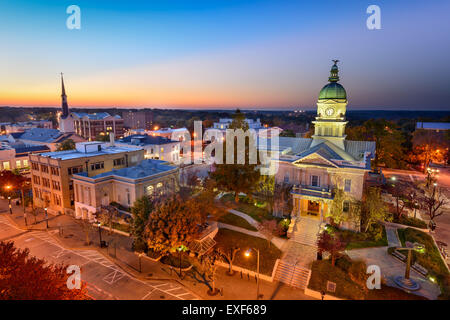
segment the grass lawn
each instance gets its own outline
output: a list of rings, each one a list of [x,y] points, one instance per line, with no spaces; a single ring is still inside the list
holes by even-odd
[[[257,229],[246,220],[245,219],[241,217],[231,213],[227,213],[219,218],[218,221],[221,222],[246,229],[252,231],[257,231]]]
[[[246,203],[242,200],[246,197],[239,196],[240,200],[237,204],[234,200],[234,194],[225,194],[221,199],[222,203],[234,209],[242,212],[247,214],[260,223],[264,220],[271,220],[276,218],[269,213],[265,207],[264,203],[263,205],[257,202],[257,205]]]
[[[320,261],[314,261],[312,267],[312,272],[308,288],[320,292],[323,290],[329,294],[339,298],[355,300],[425,300],[427,299],[413,294],[409,294],[399,289],[382,285],[381,289],[368,290],[364,291],[362,285],[366,284],[363,280],[359,285],[350,278],[348,270],[341,269],[337,264],[333,267],[329,260],[322,260]],[[333,293],[326,291],[327,287],[327,280],[336,283],[336,291]]]
[[[260,273],[271,276],[276,259],[280,259],[282,252],[275,246],[273,244],[269,246],[267,240],[260,238],[251,236],[231,230],[223,229],[220,228],[214,240],[217,241],[217,247],[227,251],[231,247],[236,246],[242,249],[237,254],[234,263],[237,266],[256,271],[257,259],[257,254],[253,250],[250,257],[245,257],[244,252],[250,248],[255,248],[260,250]]]
[[[128,224],[122,224],[114,222],[112,225],[112,228],[117,230],[129,233],[130,231],[130,225]]]
[[[450,275],[441,258],[438,249],[434,244],[432,237],[427,233],[411,228],[404,229],[397,229],[402,246],[407,241],[414,243],[417,242],[425,246],[425,252],[423,253],[412,251],[413,263],[416,262],[428,270],[431,276],[436,278],[441,287],[441,290],[446,297],[450,297],[449,279]],[[402,253],[406,255],[407,251],[398,250]]]
[[[382,228],[382,236],[380,239],[376,239],[370,234],[360,232],[356,232],[348,230],[341,230],[334,227],[328,226],[328,228],[332,228],[334,231],[339,233],[344,240],[348,242],[346,249],[347,250],[366,248],[373,247],[387,246],[388,244],[386,232],[384,226],[381,225],[377,228]]]
[[[417,218],[412,217],[408,217],[402,216],[398,221],[394,221],[395,223],[404,224],[402,225],[410,226],[423,229],[427,229],[427,225],[424,221]]]

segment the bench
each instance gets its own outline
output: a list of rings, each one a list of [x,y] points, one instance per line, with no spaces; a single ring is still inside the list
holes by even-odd
[[[403,262],[406,261],[406,256],[399,252],[400,251],[394,250],[392,254],[393,254],[393,256],[397,258],[401,261]]]
[[[412,265],[412,268],[416,271],[424,276],[427,276],[428,274],[428,270],[423,267],[419,264],[415,263],[416,264]]]

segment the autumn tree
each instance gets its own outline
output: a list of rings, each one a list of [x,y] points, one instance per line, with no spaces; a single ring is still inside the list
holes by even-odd
[[[338,235],[334,233],[332,234],[326,231],[319,234],[318,245],[318,251],[321,255],[325,252],[329,253],[331,257],[331,263],[334,267],[336,259],[345,248],[347,243],[341,239]]]
[[[74,140],[70,139],[67,139],[58,145],[57,151],[61,151],[72,150],[76,148],[76,146]]]
[[[147,242],[148,248],[161,253],[168,253],[183,245],[188,247],[191,242],[196,239],[205,220],[203,209],[199,203],[194,198],[187,201],[183,201],[177,196],[173,196],[165,201],[157,203],[150,215],[144,232],[144,236]]]
[[[352,221],[355,222],[360,218],[361,205],[360,202],[346,195],[343,189],[335,188],[333,192],[334,197],[331,203],[331,207],[325,215],[330,218],[333,224],[340,226],[344,222]]]
[[[424,172],[425,173],[431,162],[443,162],[446,158],[448,154],[448,150],[450,143],[446,136],[444,132],[437,132],[430,130],[418,129],[414,131],[412,139],[413,147],[413,160],[422,163]]]
[[[389,219],[389,213],[384,202],[381,197],[381,192],[380,188],[376,187],[370,187],[365,190],[361,217],[364,233],[368,231],[371,225],[379,221],[385,221]]]
[[[235,136],[232,143],[234,154],[234,158],[235,163],[227,163],[227,157],[226,153],[230,151],[224,148],[222,164],[215,164],[214,170],[210,175],[216,182],[218,187],[223,190],[233,192],[235,196],[235,202],[239,202],[239,193],[246,193],[251,199],[252,193],[256,189],[256,185],[260,177],[260,172],[257,167],[257,164],[250,164],[250,150],[256,151],[256,147],[252,141],[246,137],[244,150],[238,150],[237,141],[239,140]],[[232,130],[242,130],[245,134],[249,129],[248,124],[245,120],[245,115],[238,110],[237,110],[228,128]],[[238,163],[238,154],[243,156],[244,162],[243,164]]]
[[[0,300],[86,300],[90,299],[87,294],[86,284],[82,281],[80,289],[69,289],[67,283],[70,274],[67,273],[67,266],[51,264],[44,260],[29,255],[29,249],[22,250],[15,247],[13,242],[0,242]]]
[[[259,197],[267,203],[268,212],[272,213],[273,211],[274,202],[275,186],[275,176],[273,175],[261,175],[256,187],[256,191]]]
[[[117,208],[111,205],[106,205],[108,206],[102,206],[99,211],[96,212],[96,218],[101,224],[109,227],[109,232],[111,233],[113,228],[114,222],[115,224],[118,220],[120,216],[119,212]]]
[[[405,164],[405,151],[403,145],[405,141],[405,138],[397,125],[393,122],[382,119],[372,119],[367,121],[361,126],[348,127],[346,130],[347,138],[349,140],[372,141],[376,142],[375,158],[372,162],[373,167],[377,168],[381,163],[391,168],[402,168]]]
[[[147,196],[143,196],[135,201],[131,209],[132,219],[130,225],[130,234],[134,237],[133,246],[134,250],[147,252],[147,245],[144,237],[145,231],[145,227],[148,221],[151,212],[153,211],[154,207],[153,201]]]

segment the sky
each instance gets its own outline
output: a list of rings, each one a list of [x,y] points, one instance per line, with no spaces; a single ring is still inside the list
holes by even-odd
[[[320,89],[327,83],[332,59],[339,59],[341,84],[346,88],[350,109],[426,110],[450,110],[450,0],[410,1],[401,0],[377,1],[347,0],[343,1],[227,0],[200,0],[96,1],[92,0],[46,1],[0,0],[0,106],[59,106],[61,102],[60,72],[64,72],[69,105],[73,107],[133,107],[207,109],[229,108],[264,109],[314,109]],[[368,5],[377,4],[381,10],[381,30],[369,30],[366,25]],[[81,29],[68,30],[66,7],[77,4],[81,11]]]

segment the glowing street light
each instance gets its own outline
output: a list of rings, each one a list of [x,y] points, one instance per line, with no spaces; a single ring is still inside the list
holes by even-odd
[[[257,294],[256,300],[259,300],[260,281],[260,251],[257,249],[253,248],[257,253],[257,289],[256,296]],[[251,250],[253,249],[249,249],[244,252],[245,257],[249,258],[251,254]]]

